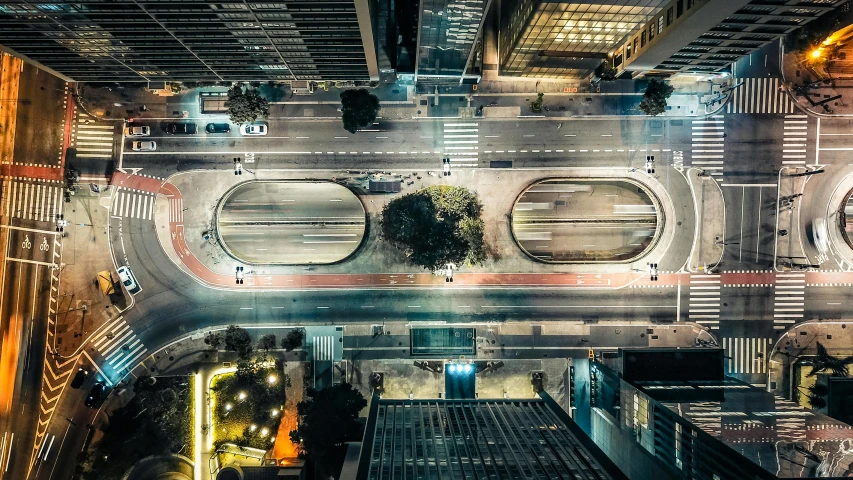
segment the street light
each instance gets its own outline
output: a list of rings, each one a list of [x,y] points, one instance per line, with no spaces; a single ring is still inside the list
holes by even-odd
[[[243,401],[247,398],[247,394],[244,392],[239,392],[237,396],[238,401]]]
[[[267,379],[267,380],[270,385],[274,385],[277,381],[277,376],[273,374],[270,374]]]

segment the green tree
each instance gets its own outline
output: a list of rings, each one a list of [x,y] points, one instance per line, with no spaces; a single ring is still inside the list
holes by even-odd
[[[231,325],[226,330],[224,338],[224,345],[226,350],[237,352],[239,358],[244,359],[248,359],[252,352],[252,342],[248,331],[236,325]]]
[[[298,403],[297,410],[300,420],[297,430],[290,431],[290,436],[294,443],[299,444],[304,451],[317,467],[322,468],[329,463],[329,457],[335,447],[341,445],[352,437],[358,430],[357,418],[360,411],[367,406],[367,402],[361,393],[353,389],[350,383],[342,383],[322,390],[307,389],[307,399]]]
[[[398,248],[405,251],[412,263],[431,270],[443,268],[448,263],[459,264],[466,263],[472,265],[480,264],[485,260],[484,225],[480,217],[482,206],[475,193],[462,187],[440,186],[433,186],[392,200],[383,208],[381,224],[382,236]]]
[[[607,82],[614,81],[617,79],[618,70],[615,68],[610,60],[606,60],[601,66],[600,71],[599,78],[603,81]]]
[[[639,105],[639,109],[644,113],[651,116],[655,116],[665,112],[667,105],[667,100],[671,95],[674,89],[672,86],[667,84],[662,81],[655,79],[651,79]]]
[[[302,346],[304,340],[305,334],[304,329],[300,328],[296,328],[289,331],[287,335],[282,339],[281,343],[281,347],[287,351],[291,351]]]
[[[543,108],[544,104],[544,93],[538,93],[537,95],[537,99],[533,102],[531,104],[531,110],[535,112],[541,112]]]
[[[223,341],[223,337],[222,333],[218,332],[211,332],[204,338],[204,343],[214,349],[217,349],[221,345]]]
[[[258,341],[257,345],[257,349],[262,350],[266,352],[275,348],[277,344],[276,341],[276,336],[273,334],[266,334],[261,337]]]
[[[233,86],[228,92],[228,97],[226,102],[227,112],[232,122],[239,124],[245,124],[254,122],[259,117],[267,117],[269,114],[269,102],[261,96],[257,90],[247,88],[244,93],[242,86],[238,84]]]
[[[365,128],[373,124],[381,108],[377,97],[369,92],[365,89],[352,89],[341,92],[340,96],[342,105],[341,110],[343,115],[342,119],[344,128],[351,133],[355,133],[360,129]]]

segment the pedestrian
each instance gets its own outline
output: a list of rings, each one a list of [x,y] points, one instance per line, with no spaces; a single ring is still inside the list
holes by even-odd
[[[561,121],[558,125],[557,129],[560,129],[561,128],[563,123]]]
[[[778,234],[783,237],[788,235],[788,231],[784,229],[782,229],[778,231]]]

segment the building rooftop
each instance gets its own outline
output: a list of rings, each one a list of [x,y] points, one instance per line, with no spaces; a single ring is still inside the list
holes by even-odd
[[[579,480],[602,480],[626,478],[588,438],[547,394],[543,393],[541,399],[515,400],[502,399],[482,400],[469,399],[463,400],[384,400],[375,395],[371,404],[357,479],[435,478],[440,479],[496,478],[513,479],[540,479],[571,478]]]

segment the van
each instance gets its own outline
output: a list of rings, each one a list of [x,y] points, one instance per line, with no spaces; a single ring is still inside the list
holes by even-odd
[[[192,135],[197,134],[197,125],[194,123],[170,123],[166,125],[166,134],[179,134]]]

